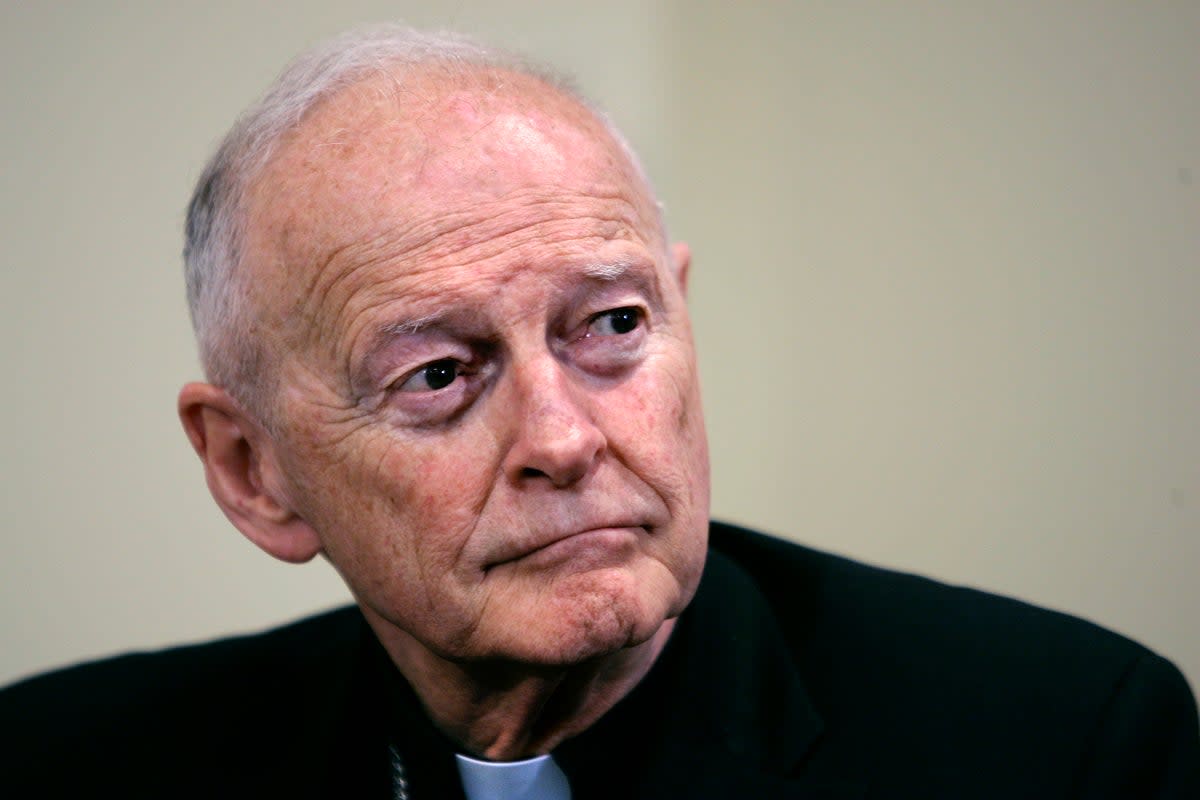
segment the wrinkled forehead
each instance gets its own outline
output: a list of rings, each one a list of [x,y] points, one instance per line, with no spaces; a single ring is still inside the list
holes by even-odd
[[[316,106],[298,128],[286,137],[247,193],[247,252],[265,255],[277,267],[286,265],[293,283],[298,269],[322,260],[329,253],[385,234],[395,239],[409,223],[417,237],[423,220],[461,212],[530,192],[626,197],[648,240],[660,240],[657,209],[639,170],[594,113],[560,91],[532,77],[498,70],[451,78],[445,76],[407,77],[402,83],[379,75],[344,89]]]

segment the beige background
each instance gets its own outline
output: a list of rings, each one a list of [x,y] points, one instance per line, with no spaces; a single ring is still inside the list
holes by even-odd
[[[627,130],[658,183],[674,234],[691,242],[696,255],[693,296],[715,463],[715,513],[857,557],[1011,594],[1088,617],[1136,637],[1180,663],[1195,687],[1200,672],[1200,126],[1200,2],[772,3],[295,2],[211,2],[13,4],[0,9],[0,298],[3,554],[0,558],[0,681],[86,657],[258,628],[340,602],[347,596],[325,564],[297,568],[271,562],[239,537],[214,508],[173,413],[177,386],[198,374],[184,306],[178,255],[183,204],[205,156],[234,117],[299,47],[356,23],[393,18],[472,31],[571,69]]]

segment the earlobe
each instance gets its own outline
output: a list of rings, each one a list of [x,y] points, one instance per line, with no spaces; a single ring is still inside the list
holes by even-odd
[[[671,246],[672,268],[681,291],[686,299],[691,258],[690,247],[684,242],[677,242]]]
[[[207,484],[218,505],[234,525],[251,541],[266,552],[284,561],[298,563],[309,561],[321,551],[320,540],[315,531],[293,508],[282,490],[270,436],[223,390],[210,384],[190,383],[180,391],[178,412],[188,438],[204,466]]]

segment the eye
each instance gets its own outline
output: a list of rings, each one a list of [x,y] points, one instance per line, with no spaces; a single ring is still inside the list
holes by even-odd
[[[453,359],[441,359],[422,366],[398,385],[399,391],[408,392],[425,392],[441,390],[452,384],[463,372],[463,364]]]
[[[642,323],[643,313],[641,309],[631,306],[627,306],[603,311],[593,316],[589,321],[586,336],[601,336],[624,335],[632,332]]]

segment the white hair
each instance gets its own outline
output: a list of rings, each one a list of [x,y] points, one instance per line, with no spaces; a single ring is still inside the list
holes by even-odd
[[[202,172],[188,206],[183,253],[189,310],[207,380],[227,390],[245,409],[267,425],[272,425],[271,393],[274,372],[264,368],[270,354],[262,352],[262,338],[255,335],[256,311],[251,304],[249,286],[254,271],[241,266],[241,241],[246,225],[245,190],[269,160],[281,139],[300,124],[317,104],[346,88],[381,73],[400,85],[410,75],[443,74],[453,79],[499,71],[525,74],[567,95],[592,111],[625,153],[650,192],[638,158],[614,125],[564,78],[508,52],[490,48],[457,34],[422,32],[401,25],[385,24],[351,31],[304,52],[288,65],[267,92],[238,118]]]

